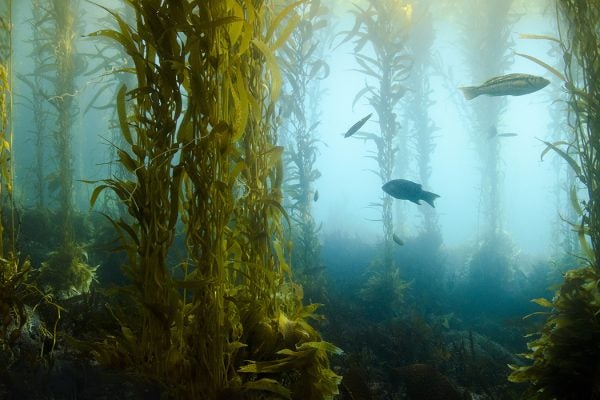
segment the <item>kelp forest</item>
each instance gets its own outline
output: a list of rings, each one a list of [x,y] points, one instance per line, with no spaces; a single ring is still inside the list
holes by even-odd
[[[600,0],[511,1],[337,0],[0,0],[0,400],[124,399],[309,400],[600,399],[600,157]]]

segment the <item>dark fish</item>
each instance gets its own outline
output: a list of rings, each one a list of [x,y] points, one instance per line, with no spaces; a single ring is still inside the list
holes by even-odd
[[[515,73],[489,79],[480,86],[461,87],[460,89],[467,100],[470,100],[480,95],[497,96],[504,96],[506,95],[519,96],[535,92],[546,86],[551,82],[542,77],[532,75]]]
[[[390,195],[398,199],[407,200],[420,205],[420,200],[422,200],[434,207],[434,200],[440,196],[431,192],[422,190],[422,185],[411,181],[402,179],[396,179],[388,182],[382,186],[383,190]]]
[[[445,376],[428,364],[413,364],[401,368],[397,368],[396,371],[403,381],[406,387],[408,398],[412,400],[457,400],[472,399],[469,394],[461,391]]]
[[[501,133],[496,136],[500,137],[513,137],[517,136],[517,133],[512,133],[508,132],[510,133]]]
[[[344,137],[346,138],[353,135],[355,133],[367,122],[372,115],[372,113],[368,114],[368,115],[357,122],[350,128],[348,130],[345,134]]]
[[[313,197],[313,201],[316,202],[317,202],[319,198],[319,193],[317,189],[314,193]]]
[[[394,242],[400,246],[403,246],[404,244],[404,243],[400,237],[395,233],[394,232],[392,238]]]

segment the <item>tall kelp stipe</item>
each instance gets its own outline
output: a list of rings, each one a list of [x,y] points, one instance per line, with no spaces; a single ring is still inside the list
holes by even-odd
[[[41,9],[40,29],[44,36],[37,39],[43,42],[39,45],[50,59],[46,61],[43,70],[50,73],[42,75],[41,83],[49,83],[50,87],[47,92],[47,102],[54,125],[51,136],[53,142],[55,171],[45,176],[49,194],[54,196],[56,210],[60,224],[55,233],[60,237],[58,241],[60,247],[51,253],[40,269],[39,282],[44,288],[54,291],[59,297],[68,297],[88,291],[94,277],[94,269],[87,265],[83,249],[75,241],[73,230],[73,214],[74,210],[73,193],[73,156],[72,145],[74,134],[73,125],[79,112],[76,91],[76,77],[82,73],[84,65],[76,49],[76,39],[78,35],[79,0],[53,0],[39,5]],[[34,86],[33,90],[44,92],[44,88]]]
[[[407,26],[410,22],[410,6],[398,0],[371,0],[366,10],[356,5],[352,13],[355,19],[353,28],[346,33],[345,40],[354,40],[354,55],[359,66],[358,71],[368,78],[367,84],[355,97],[355,103],[365,96],[368,102],[374,109],[378,118],[380,134],[361,132],[353,136],[376,144],[376,150],[369,157],[377,162],[378,170],[373,170],[383,184],[391,180],[394,167],[395,156],[398,151],[396,140],[400,130],[400,125],[397,120],[396,108],[400,99],[404,96],[406,89],[404,82],[408,77],[411,63],[406,47]],[[383,248],[381,260],[383,267],[377,265],[363,292],[365,299],[376,299],[380,290],[391,294],[394,300],[388,307],[394,308],[393,304],[400,298],[404,287],[398,276],[393,258],[393,236],[394,232],[391,197],[383,194],[379,202],[370,204],[381,209],[381,219],[383,226]],[[367,49],[372,50],[372,56],[368,54]]]
[[[13,352],[13,348],[18,342],[31,314],[31,308],[36,306],[43,302],[50,303],[50,296],[44,295],[32,282],[29,275],[31,266],[28,260],[21,261],[15,247],[14,204],[13,200],[12,147],[12,69],[12,0],[0,2],[0,197],[2,215],[8,210],[12,215],[8,218],[4,217],[0,218],[0,361],[0,376],[4,377],[20,353],[19,351]],[[41,322],[39,334],[41,338],[45,339],[44,332],[51,336]],[[40,354],[44,354],[43,343]],[[6,221],[11,221],[9,225],[5,227]],[[55,334],[51,340],[54,343]]]
[[[411,7],[412,19],[419,22],[410,24],[409,28],[410,32],[407,43],[408,51],[413,62],[407,85],[410,89],[410,93],[403,98],[407,101],[405,105],[405,116],[409,122],[407,128],[411,133],[411,140],[415,150],[419,180],[423,187],[430,187],[431,167],[431,157],[436,147],[434,134],[437,129],[430,116],[430,108],[436,103],[431,99],[432,91],[430,82],[433,60],[432,48],[435,37],[432,13],[426,1],[417,1]],[[419,207],[424,219],[423,228],[427,235],[439,235],[439,228],[435,209],[430,207]]]
[[[418,181],[425,188],[431,187],[430,182],[432,170],[431,163],[436,144],[436,127],[432,119],[430,110],[435,104],[432,95],[431,78],[435,76],[433,46],[435,38],[434,21],[431,7],[427,1],[416,1],[411,4],[411,22],[408,27],[407,50],[413,62],[406,84],[409,90],[402,100],[400,108],[406,121],[406,129],[411,151],[411,157],[396,157],[406,159],[396,166],[400,172],[408,167],[415,168],[418,173]],[[442,238],[437,213],[433,207],[419,207],[418,209],[422,214],[422,224],[417,236],[410,246],[403,253],[413,253],[403,264],[405,279],[413,279],[414,295],[419,298],[418,303],[424,305],[437,300],[443,291],[442,254]],[[416,162],[407,165],[412,158]]]
[[[92,192],[92,205],[106,187],[114,191],[127,208],[129,216],[111,220],[120,233],[129,257],[127,271],[133,284],[124,290],[131,303],[124,311],[114,310],[121,324],[121,333],[96,345],[94,352],[104,363],[129,367],[164,384],[166,396],[176,398],[260,398],[265,395],[297,399],[328,399],[337,393],[338,378],[329,368],[327,353],[339,350],[323,341],[306,320],[314,316],[315,306],[303,307],[301,289],[291,281],[289,264],[285,252],[281,185],[283,178],[282,148],[276,146],[275,103],[281,87],[281,77],[274,55],[298,22],[293,9],[302,2],[290,4],[275,14],[271,3],[239,1],[217,1],[163,2],[153,1],[127,1],[137,16],[133,27],[113,12],[119,30],[102,30],[94,34],[115,40],[133,60],[137,87],[130,90],[122,86],[116,99],[121,129],[126,145],[116,151],[120,162],[129,172],[126,179],[107,179]],[[166,259],[180,220],[183,225],[187,255],[174,274]]]
[[[327,78],[329,68],[322,56],[321,32],[327,27],[326,17],[328,10],[318,1],[301,4],[298,10],[300,20],[288,41],[284,43],[277,53],[284,80],[284,85],[281,104],[281,113],[284,120],[282,126],[283,136],[281,141],[286,149],[284,156],[286,175],[284,188],[287,199],[286,209],[292,221],[292,238],[293,242],[292,255],[295,276],[301,282],[309,298],[316,299],[324,299],[325,278],[320,262],[318,227],[312,214],[312,204],[319,199],[315,183],[321,174],[315,167],[318,154],[318,129],[320,121],[310,121],[306,110],[318,108],[319,96],[310,96],[310,92],[316,81]]]
[[[501,193],[501,141],[490,137],[490,132],[497,128],[506,107],[506,99],[496,97],[479,99],[466,105],[465,114],[470,122],[470,137],[475,146],[479,159],[481,175],[480,180],[480,224],[478,241],[468,266],[468,281],[463,298],[468,299],[465,308],[477,314],[498,310],[497,302],[508,289],[510,269],[514,251],[510,237],[503,232]],[[468,66],[470,79],[476,82],[483,82],[491,77],[505,74],[512,63],[511,44],[511,27],[516,20],[510,13],[512,1],[494,2],[479,0],[462,9],[462,32],[465,62]],[[483,21],[474,25],[473,21]]]
[[[33,165],[31,166],[33,178],[32,196],[35,200],[35,206],[39,211],[47,207],[47,198],[46,171],[45,166],[48,146],[47,123],[50,116],[47,105],[49,96],[43,85],[45,80],[51,79],[47,72],[51,72],[53,59],[52,55],[53,49],[50,36],[44,34],[44,29],[50,21],[50,14],[41,4],[40,0],[32,0],[32,15],[28,22],[31,26],[32,36],[29,41],[32,47],[30,56],[33,63],[33,70],[30,75],[17,75],[30,89],[31,95],[22,99],[31,112],[33,122],[29,133],[33,134],[34,150],[35,155]]]
[[[600,398],[599,362],[600,324],[598,317],[600,313],[600,194],[600,94],[600,35],[598,28],[600,21],[600,4],[598,0],[589,1],[559,0],[557,4],[560,38],[565,66],[564,76],[556,70],[555,74],[563,79],[569,95],[568,105],[570,130],[570,136],[567,142],[547,143],[546,151],[554,151],[568,163],[587,192],[587,200],[577,200],[575,188],[573,205],[580,218],[579,222],[573,221],[572,226],[578,233],[582,250],[581,267],[567,272],[563,283],[552,300],[538,299],[532,300],[546,309],[547,320],[538,337],[529,343],[530,352],[524,355],[532,364],[518,367],[514,366],[510,379],[515,382],[527,382],[529,386],[525,399],[593,399]]]

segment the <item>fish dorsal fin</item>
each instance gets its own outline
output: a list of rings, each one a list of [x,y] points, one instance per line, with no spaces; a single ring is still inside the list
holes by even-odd
[[[524,75],[523,74],[515,73],[505,75],[492,78],[491,78],[484,82],[481,86],[485,86],[494,84],[498,84],[504,82],[513,80],[519,78],[524,77]]]

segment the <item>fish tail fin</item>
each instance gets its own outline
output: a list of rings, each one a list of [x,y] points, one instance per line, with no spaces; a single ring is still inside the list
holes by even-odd
[[[440,197],[440,196],[434,193],[426,191],[422,191],[422,200],[423,200],[428,203],[431,207],[435,208],[434,201],[436,198]]]
[[[459,88],[462,92],[466,100],[470,100],[480,95],[481,94],[477,91],[478,87],[474,87],[470,86],[472,87],[461,87]]]

